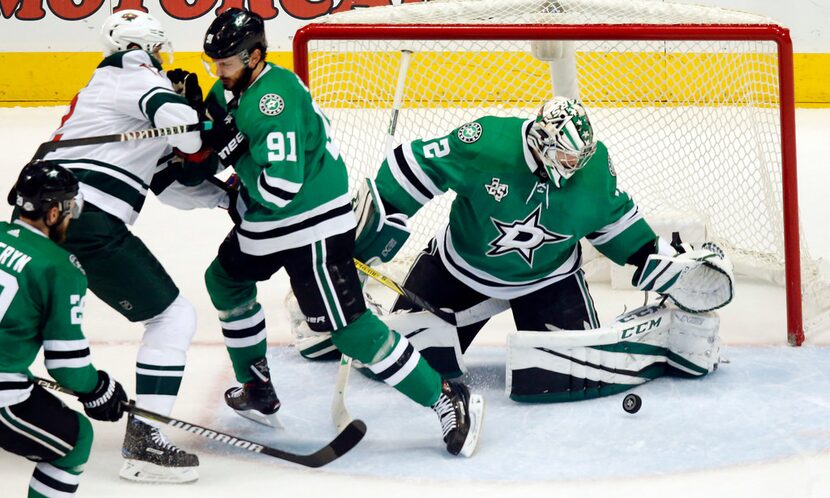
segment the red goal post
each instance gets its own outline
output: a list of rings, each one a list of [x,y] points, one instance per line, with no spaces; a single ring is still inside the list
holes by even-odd
[[[802,315],[802,265],[797,187],[792,45],[788,29],[774,24],[644,24],[639,23],[607,24],[527,24],[453,23],[449,24],[385,23],[344,23],[311,23],[298,31],[293,39],[294,71],[310,88],[315,98],[328,115],[330,108],[360,107],[360,97],[350,97],[355,101],[343,105],[319,96],[326,91],[310,72],[317,56],[311,44],[322,41],[345,40],[426,42],[470,40],[494,41],[509,40],[604,41],[713,41],[756,41],[773,43],[776,47],[777,83],[775,100],[758,106],[774,105],[778,110],[778,143],[771,147],[780,162],[780,188],[781,206],[783,277],[786,293],[788,342],[799,346],[804,340],[804,321]],[[357,147],[352,139],[342,140],[340,132],[345,128],[332,118],[336,138],[343,148]],[[337,85],[337,65],[333,63],[331,78],[325,78],[325,85]],[[381,153],[372,153],[370,161],[379,164],[383,157]],[[417,131],[410,136],[397,136],[396,141],[418,138]],[[446,132],[464,122],[446,122]],[[630,189],[636,200],[639,196],[636,187]],[[386,109],[393,107],[394,103],[386,102]],[[356,78],[343,74],[345,80]],[[328,50],[323,45],[320,54]],[[370,10],[396,8],[381,7]],[[593,103],[588,99],[589,111]],[[373,174],[371,168],[364,174]],[[602,127],[601,121],[594,126]]]

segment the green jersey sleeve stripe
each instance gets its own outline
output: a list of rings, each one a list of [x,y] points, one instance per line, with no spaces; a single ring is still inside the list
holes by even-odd
[[[636,205],[616,221],[603,227],[585,237],[595,246],[602,245],[607,243],[619,235],[638,221],[643,219]]]
[[[131,186],[107,174],[83,169],[72,168],[80,182],[98,190],[128,205],[136,212],[140,212],[146,198],[146,190],[138,191]]]
[[[164,91],[166,92],[158,92],[147,99],[145,114],[152,124],[155,126],[155,117],[158,110],[165,104],[173,104],[186,106],[190,108],[185,98],[175,93]]]
[[[302,186],[302,183],[295,183],[283,179],[270,177],[263,171],[260,175],[257,184],[259,192],[265,201],[275,204],[278,207],[283,207],[292,201]]]

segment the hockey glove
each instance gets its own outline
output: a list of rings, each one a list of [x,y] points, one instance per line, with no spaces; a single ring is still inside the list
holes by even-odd
[[[353,206],[357,220],[356,238],[354,256],[369,265],[379,262],[388,262],[393,259],[409,237],[411,232],[408,221],[408,217],[403,213],[387,213],[386,209],[374,181],[367,177],[359,190]]]
[[[223,109],[215,99],[209,98],[206,104],[207,115],[213,122],[212,129],[200,132],[203,142],[216,151],[222,164],[226,167],[231,167],[249,150],[248,139],[239,131],[231,114]]]
[[[121,384],[114,380],[104,371],[98,369],[98,381],[96,387],[89,393],[78,395],[78,400],[83,404],[86,414],[93,419],[105,421],[116,421],[120,419],[123,414],[125,405],[128,399],[126,394]]]
[[[185,98],[190,106],[194,108],[199,115],[200,120],[204,120],[205,114],[205,109],[202,90],[199,84],[197,75],[193,73],[178,68],[167,71],[167,76],[171,83],[175,92]]]
[[[639,290],[652,291],[666,295],[672,302],[685,311],[694,312],[703,312],[710,311],[723,307],[732,300],[734,291],[732,263],[715,243],[706,242],[698,250],[684,244],[684,251],[672,256],[653,254],[648,257],[642,267],[636,273],[632,282]]]

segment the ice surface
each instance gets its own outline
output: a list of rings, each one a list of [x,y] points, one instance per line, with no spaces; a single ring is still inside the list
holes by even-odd
[[[530,496],[690,496],[830,497],[830,351],[827,337],[808,337],[808,347],[792,348],[785,346],[782,290],[767,285],[741,283],[735,303],[723,311],[722,331],[730,362],[706,379],[695,380],[662,378],[638,388],[644,407],[632,416],[621,409],[622,396],[557,405],[522,405],[509,401],[503,392],[504,375],[502,342],[510,324],[509,315],[490,323],[470,352],[470,384],[486,393],[488,406],[480,451],[472,460],[455,459],[443,451],[436,415],[354,372],[346,392],[348,410],[368,423],[367,438],[351,453],[324,469],[310,471],[260,455],[252,455],[171,428],[165,432],[176,442],[201,454],[201,479],[193,485],[138,485],[118,479],[123,424],[95,423],[96,439],[78,496],[96,497],[279,496],[434,496],[473,495],[483,497]],[[311,452],[335,434],[328,416],[337,363],[315,364],[303,362],[288,344],[286,313],[281,301],[288,286],[284,273],[259,288],[268,319],[272,366],[283,403],[282,417],[286,430],[272,432],[236,416],[221,402],[221,393],[233,383],[229,362],[201,276],[231,224],[222,211],[177,212],[150,199],[134,229],[165,265],[185,295],[197,308],[199,327],[174,416],[292,451]],[[801,214],[807,242],[815,256],[830,256],[830,237],[825,227],[830,215],[826,194],[830,122],[829,110],[797,111]],[[127,322],[90,296],[85,322],[96,366],[110,371],[133,391],[133,365],[142,327]],[[9,188],[18,170],[58,124],[62,108],[0,109],[1,188]],[[0,477],[5,484],[0,496],[24,496],[33,464],[29,462],[0,451]],[[639,303],[639,298],[595,284],[592,288],[604,321]],[[10,209],[1,206],[0,217],[6,218]]]

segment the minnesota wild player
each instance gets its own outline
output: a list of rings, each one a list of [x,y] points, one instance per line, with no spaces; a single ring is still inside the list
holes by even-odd
[[[447,223],[415,261],[403,285],[435,306],[457,312],[474,309],[489,300],[498,300],[512,308],[515,324],[519,331],[583,330],[601,326],[582,269],[580,240],[584,238],[617,265],[633,264],[637,268],[633,282],[639,289],[650,290],[678,298],[697,311],[707,311],[730,302],[732,286],[731,267],[714,269],[716,275],[709,280],[709,261],[725,261],[722,252],[716,246],[678,257],[678,249],[655,234],[630,196],[617,188],[616,175],[607,147],[596,138],[585,108],[576,100],[558,97],[543,104],[534,119],[487,116],[465,124],[442,137],[405,142],[390,152],[374,180],[365,184],[357,208],[359,225],[356,256],[366,261],[388,261],[408,237],[407,220],[432,199],[452,189],[456,194]],[[458,346],[463,353],[487,321],[485,316],[480,322],[457,327]],[[554,387],[539,379],[538,369],[527,376],[528,395],[548,393],[553,388],[572,389],[568,381]],[[458,373],[460,359],[450,356],[452,361],[445,364],[428,356],[430,363],[445,374]],[[392,310],[419,310],[402,296]],[[514,385],[525,372],[513,373]]]
[[[92,425],[85,416],[66,407],[63,402],[34,383],[29,368],[43,346],[46,369],[59,384],[77,393],[87,415],[97,420],[116,421],[121,418],[127,397],[121,385],[105,372],[94,368],[91,362],[89,346],[81,328],[87,281],[83,270],[75,257],[57,245],[65,238],[69,222],[80,215],[82,204],[77,180],[71,172],[55,163],[37,160],[24,167],[7,200],[18,209],[19,218],[12,223],[0,222],[0,380],[0,447],[37,463],[29,485],[28,497],[74,496],[84,464],[88,459],[93,437]]]
[[[273,415],[280,407],[266,359],[266,328],[263,310],[257,299],[257,282],[266,280],[284,267],[310,330],[330,334],[339,351],[364,363],[383,380],[419,404],[431,407],[438,414],[448,452],[470,456],[476,448],[483,412],[483,400],[461,383],[444,382],[404,337],[384,325],[365,305],[353,258],[355,219],[351,204],[346,167],[330,131],[329,123],[301,81],[291,72],[265,61],[267,45],[262,18],[249,11],[232,8],[219,15],[207,30],[203,47],[219,80],[206,99],[207,111],[214,121],[214,128],[203,137],[218,154],[224,166],[233,166],[241,184],[236,206],[241,218],[224,241],[205,275],[208,292],[219,314],[222,330],[237,380],[242,384],[225,392],[226,404],[238,411]]]

